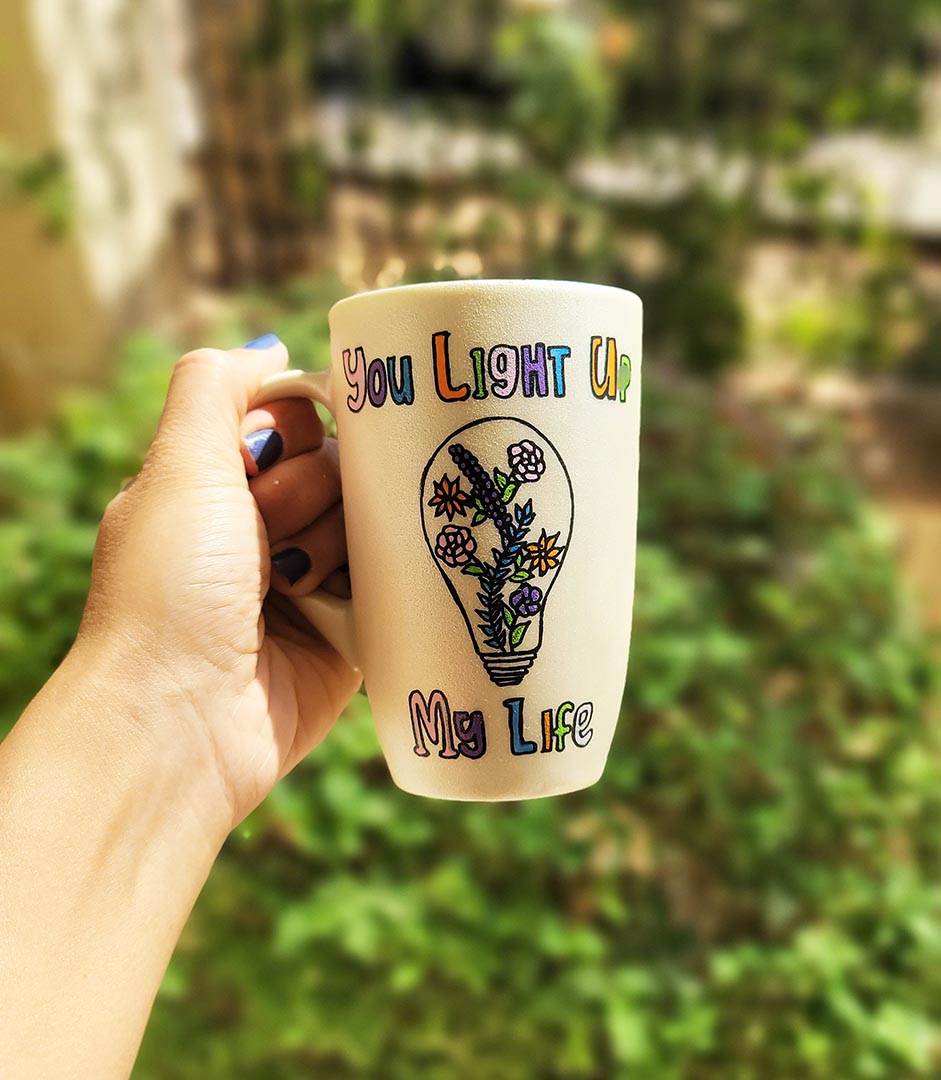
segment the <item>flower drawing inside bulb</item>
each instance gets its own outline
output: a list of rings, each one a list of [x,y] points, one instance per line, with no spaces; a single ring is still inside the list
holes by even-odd
[[[520,615],[535,615],[541,610],[542,592],[539,586],[524,584],[518,587],[509,597],[510,606]]]
[[[545,458],[542,450],[530,440],[524,439],[519,443],[512,445],[508,448],[509,467],[511,476],[519,483],[527,481],[534,482],[539,480],[545,471]]]
[[[435,554],[444,565],[451,567],[459,567],[468,564],[476,549],[476,543],[468,528],[451,525],[447,525],[439,532],[435,546]]]
[[[509,418],[486,418],[467,425],[446,438],[429,461],[422,478],[421,502],[424,533],[431,555],[462,615],[474,647],[492,681],[500,686],[519,684],[533,665],[542,642],[548,597],[568,550],[574,517],[571,482],[565,464],[547,437],[525,422]]]

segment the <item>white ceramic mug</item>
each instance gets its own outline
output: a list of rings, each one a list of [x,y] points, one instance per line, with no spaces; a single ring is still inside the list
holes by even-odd
[[[337,303],[330,312],[332,367],[324,373],[290,371],[267,380],[258,404],[288,396],[310,396],[336,416],[353,600],[341,600],[322,591],[295,601],[311,622],[364,676],[382,748],[396,784],[409,793],[471,801],[519,799],[569,792],[590,785],[601,776],[618,716],[627,665],[635,570],[642,306],[635,294],[609,286],[537,280],[479,280],[402,286],[358,295]]]

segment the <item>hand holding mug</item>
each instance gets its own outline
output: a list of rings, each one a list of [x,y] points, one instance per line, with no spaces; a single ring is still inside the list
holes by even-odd
[[[283,593],[295,597],[312,590],[346,560],[335,441],[328,440],[310,402],[293,399],[251,409],[264,379],[284,370],[289,357],[283,344],[272,334],[232,352],[203,348],[185,356],[175,367],[159,428],[139,475],[108,505],[94,556],[91,590],[77,640],[65,665],[90,672],[102,693],[122,694],[130,671],[140,687],[132,704],[145,738],[167,762],[183,761],[198,774],[205,816],[226,832],[256,806],[274,783],[320,742],[362,679],[303,619]]]

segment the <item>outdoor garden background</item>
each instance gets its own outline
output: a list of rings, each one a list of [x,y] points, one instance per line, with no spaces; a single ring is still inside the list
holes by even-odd
[[[139,1080],[346,1078],[385,1080],[897,1080],[941,1076],[941,712],[941,8],[937,0],[277,0],[9,1],[0,13],[0,735],[66,652],[81,610],[98,517],[149,441],[174,357],[195,344],[233,345],[273,329],[302,366],[327,362],[326,309],[340,295],[397,282],[475,276],[567,277],[630,286],[645,299],[646,337],[637,597],[629,675],[616,742],[604,781],[585,793],[516,805],[458,805],[410,798],[390,784],[361,695],[327,741],[230,838],[166,975],[135,1075]]]

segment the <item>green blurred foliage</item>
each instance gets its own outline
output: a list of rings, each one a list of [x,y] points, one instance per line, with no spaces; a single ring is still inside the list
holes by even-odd
[[[669,124],[698,131],[713,128],[755,150],[754,134],[765,135],[763,146],[770,148],[785,125],[804,132],[835,127],[868,124],[895,131],[911,131],[917,118],[917,78],[913,69],[921,50],[925,18],[939,9],[936,0],[903,0],[889,5],[877,0],[839,0],[824,4],[811,0],[607,0],[601,8],[620,13],[635,30],[634,44],[621,70],[626,104],[635,103],[630,116],[656,125]]]
[[[846,237],[845,230],[827,223],[821,210],[821,225],[829,234],[824,246],[834,269],[827,288],[786,307],[778,322],[774,336],[809,367],[837,367],[868,375],[895,371],[910,381],[941,378],[941,322],[937,299],[912,272],[912,245],[890,231],[871,214],[864,211],[862,225]],[[809,197],[816,201],[826,194],[825,184]],[[854,257],[857,265],[853,271],[844,267]]]
[[[833,1080],[896,1080],[937,1075],[941,1062],[941,762],[937,720],[937,658],[913,629],[896,576],[891,539],[846,477],[834,437],[800,411],[738,412],[693,388],[649,386],[645,394],[640,534],[634,638],[624,709],[607,772],[599,785],[581,794],[514,805],[457,805],[415,798],[395,790],[383,766],[365,698],[358,695],[330,738],[229,839],[167,973],[135,1074],[142,1080],[475,1077],[485,1080],[635,1080],[788,1080],[797,1075]],[[106,501],[136,466],[156,419],[169,371],[169,347],[146,336],[129,341],[114,390],[68,398],[50,429],[1,446],[6,467],[0,486],[0,698],[6,727],[68,646],[82,605],[96,523]],[[236,342],[260,327],[276,326],[303,363],[326,359],[325,308],[337,285],[300,281],[276,296],[248,296],[219,339]]]
[[[404,91],[453,100],[470,86],[483,92],[462,106],[515,125],[524,139],[563,145],[558,132],[571,132],[576,150],[583,142],[578,123],[610,132],[627,129],[717,130],[755,152],[775,145],[774,134],[788,125],[802,132],[867,124],[895,132],[912,131],[918,118],[918,70],[924,59],[927,26],[941,15],[939,0],[839,0],[823,5],[816,0],[601,0],[591,5],[511,0],[454,0],[446,6],[431,0],[275,0],[267,5],[254,53],[259,59],[297,58],[313,86],[338,85],[372,94],[379,101]],[[756,130],[773,138],[755,145]],[[488,110],[488,101],[509,109]],[[448,68],[460,78],[446,79]]]
[[[582,150],[599,148],[612,122],[614,95],[608,70],[599,62],[596,36],[591,27],[583,22],[557,14],[546,15],[533,12],[528,16],[511,21],[501,28],[494,43],[499,71],[513,89],[507,117],[541,161],[561,168]]]
[[[26,204],[33,208],[43,234],[50,239],[59,239],[70,229],[74,219],[74,193],[62,154],[54,150],[36,154],[27,154],[6,139],[0,139],[0,209]]]
[[[716,373],[742,360],[750,330],[741,292],[750,250],[770,225],[763,200],[770,171],[783,167],[785,186],[805,232],[866,261],[866,273],[840,280],[832,296],[785,311],[773,341],[814,364],[941,378],[941,332],[938,297],[915,278],[911,251],[880,228],[860,182],[860,213],[854,225],[830,220],[831,177],[799,169],[800,153],[820,134],[862,128],[890,135],[914,135],[918,129],[922,96],[941,21],[940,0],[760,0],[599,0],[591,5],[493,0],[357,0],[280,0],[267,6],[255,50],[260,62],[293,64],[312,94],[466,121],[487,132],[512,132],[521,150],[520,162],[508,170],[491,169],[452,186],[497,195],[523,217],[525,234],[513,264],[491,259],[492,230],[476,238],[485,276],[553,276],[612,282],[641,290],[647,303],[646,344],[697,373]],[[663,191],[599,202],[578,183],[572,168],[594,154],[645,163],[656,154],[645,138],[677,137],[681,153],[663,177]],[[703,146],[745,165],[744,184],[729,192],[689,164]],[[654,269],[639,270],[629,256],[639,230],[656,236],[664,254]],[[402,180],[389,200],[400,212],[430,198],[429,186]],[[322,186],[310,170],[294,194],[318,205]],[[364,119],[353,140],[362,151],[369,142],[369,121]],[[450,212],[445,196],[433,231],[446,230]],[[693,179],[672,191],[673,180],[688,167]],[[557,233],[540,228],[549,214],[562,223]]]

